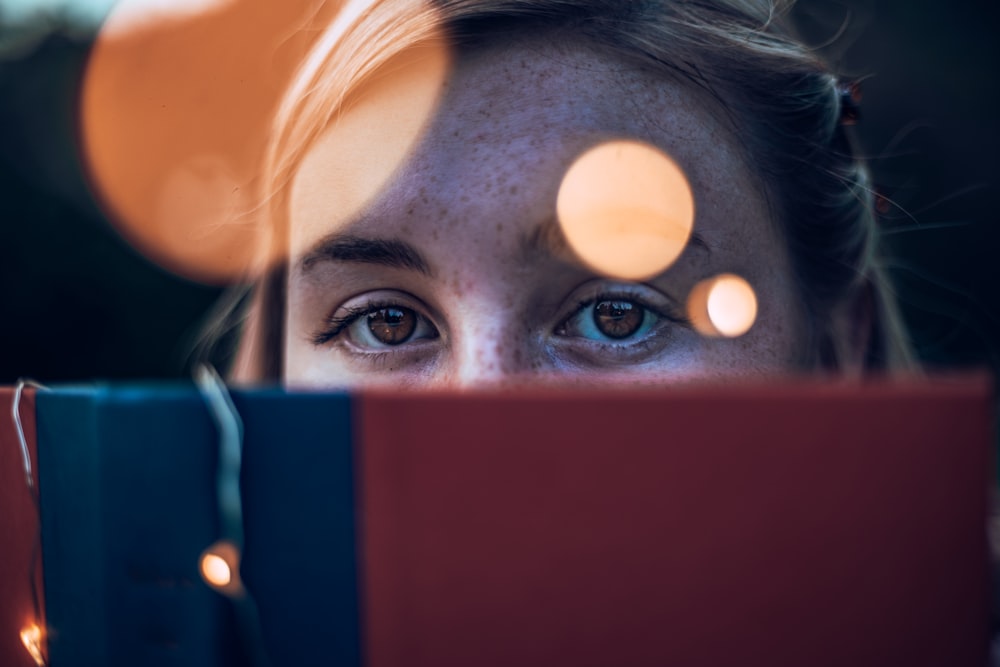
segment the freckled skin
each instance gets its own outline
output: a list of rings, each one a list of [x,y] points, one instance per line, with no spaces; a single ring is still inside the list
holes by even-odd
[[[444,88],[446,93],[417,150],[350,233],[361,236],[404,240],[419,251],[431,267],[430,276],[397,268],[330,262],[307,277],[293,268],[289,280],[285,365],[287,385],[300,386],[470,387],[554,381],[571,384],[655,384],[700,378],[718,378],[791,371],[801,351],[803,326],[785,249],[752,174],[720,109],[688,85],[640,71],[586,45],[529,39],[484,49],[458,62]],[[643,286],[681,308],[695,282],[726,271],[743,276],[755,289],[759,304],[758,322],[747,334],[735,340],[705,338],[673,322],[641,353],[607,352],[576,336],[556,334],[577,305],[580,287],[606,282],[620,290],[622,281],[607,281],[567,258],[525,258],[522,239],[553,215],[560,179],[575,157],[598,142],[623,138],[650,142],[673,157],[686,173],[696,200],[696,229],[712,250],[706,253],[688,247],[675,265]],[[344,337],[318,346],[310,338],[329,316],[374,294],[406,297],[401,305],[417,312],[437,335],[386,351],[390,361],[379,361]],[[315,187],[337,156],[318,147],[307,155],[293,185],[291,208],[293,247],[306,247],[329,232],[318,221],[336,206],[337,193]]]

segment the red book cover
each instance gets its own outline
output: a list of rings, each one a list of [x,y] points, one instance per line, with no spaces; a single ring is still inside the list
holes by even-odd
[[[369,667],[434,666],[650,665],[980,666],[986,663],[989,583],[985,524],[992,460],[990,387],[984,380],[965,383],[867,386],[802,384],[669,390],[657,393],[531,394],[452,396],[361,396],[359,434],[363,649]]]
[[[0,523],[0,637],[0,664],[12,667],[35,667],[36,663],[21,637],[22,632],[30,634],[45,627],[40,535],[38,508],[27,482],[25,463],[12,412],[15,390],[10,387],[0,387],[0,405],[4,411],[0,421]],[[31,460],[35,490],[38,483],[34,394],[33,389],[26,389],[21,396],[19,411],[23,431]]]

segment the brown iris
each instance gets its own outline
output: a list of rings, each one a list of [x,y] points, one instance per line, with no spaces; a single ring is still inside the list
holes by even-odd
[[[611,300],[597,302],[593,312],[594,322],[599,331],[610,338],[621,339],[632,335],[639,330],[643,322],[644,316],[644,310],[633,303],[628,301]]]
[[[416,315],[412,310],[394,307],[387,307],[374,310],[367,315],[367,326],[376,339],[385,345],[396,345],[406,342],[412,335],[416,327]]]

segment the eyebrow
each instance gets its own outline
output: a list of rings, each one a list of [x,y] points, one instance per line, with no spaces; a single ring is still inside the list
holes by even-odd
[[[403,241],[392,239],[369,238],[335,233],[320,240],[306,253],[299,263],[301,273],[307,273],[317,264],[324,262],[348,262],[370,264],[416,271],[428,276],[432,274],[428,263],[420,252],[413,246]]]
[[[367,238],[353,235],[334,233],[318,241],[299,262],[299,270],[307,275],[315,265],[324,262],[352,262],[412,270],[428,276],[433,275],[429,263],[413,245],[396,239]],[[530,231],[521,236],[520,245],[525,256],[543,254],[575,262],[575,256],[556,218],[547,219]],[[699,247],[711,255],[711,249],[700,235],[693,232],[689,240],[690,244]]]

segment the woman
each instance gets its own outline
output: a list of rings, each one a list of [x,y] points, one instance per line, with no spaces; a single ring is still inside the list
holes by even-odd
[[[471,387],[542,381],[630,384],[777,373],[907,368],[911,358],[877,250],[878,232],[867,171],[852,150],[848,127],[854,103],[847,89],[811,51],[795,40],[784,23],[785,4],[760,0],[625,2],[618,0],[441,0],[349,3],[317,41],[280,109],[265,172],[270,251],[282,255],[257,286],[234,375],[240,380],[282,380],[292,386]],[[581,155],[615,140],[655,148],[682,169],[694,201],[694,231],[676,263],[638,281],[596,270],[568,242],[556,207],[564,177]],[[752,287],[758,306],[755,324],[744,334],[733,338],[704,336],[692,326],[689,295],[715,276],[735,274]]]

